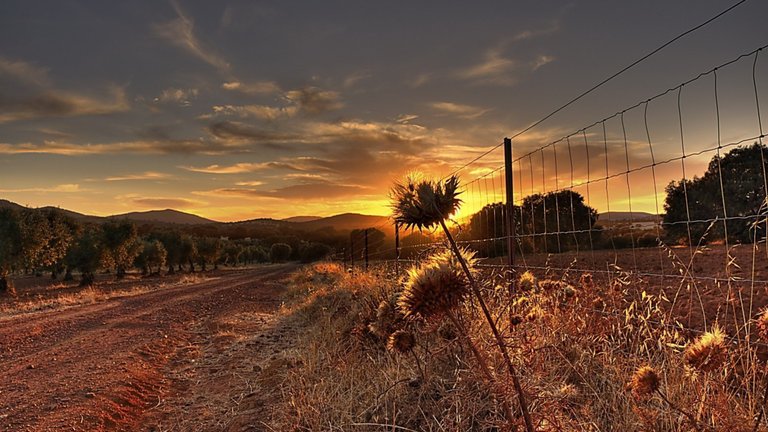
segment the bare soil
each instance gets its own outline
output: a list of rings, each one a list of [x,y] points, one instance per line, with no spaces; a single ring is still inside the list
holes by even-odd
[[[65,308],[0,317],[0,431],[95,431],[118,430],[169,431],[235,431],[266,430],[269,416],[269,400],[279,396],[280,372],[294,366],[286,351],[297,331],[289,321],[279,315],[280,298],[286,287],[285,279],[296,265],[279,265],[216,272],[201,282],[177,285]],[[21,284],[20,297],[36,291]]]

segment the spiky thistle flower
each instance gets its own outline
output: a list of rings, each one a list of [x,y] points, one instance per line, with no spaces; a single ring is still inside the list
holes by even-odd
[[[387,344],[387,348],[389,351],[396,352],[403,354],[411,351],[415,345],[415,339],[414,335],[410,332],[403,330],[398,330],[391,334],[388,339]]]
[[[727,355],[727,347],[725,335],[719,327],[715,326],[710,332],[706,332],[693,342],[689,344],[684,353],[684,361],[686,365],[694,369],[706,372],[714,370],[718,368],[725,362]]]
[[[437,180],[423,179],[416,175],[411,175],[406,178],[404,182],[398,182],[391,188],[391,196],[394,220],[408,229],[415,227],[420,230],[424,228],[428,229],[446,219],[458,210],[461,200],[457,198],[459,182],[458,177],[452,176],[443,183]]]
[[[634,373],[628,385],[633,394],[639,397],[645,397],[650,395],[658,390],[660,385],[660,379],[654,368],[646,365],[637,369]]]
[[[432,255],[422,264],[409,269],[405,287],[400,296],[397,305],[404,317],[419,316],[425,319],[445,313],[460,303],[469,291],[469,282],[456,256],[449,249]],[[476,262],[474,253],[462,248],[460,252],[471,271],[474,267]]]
[[[768,308],[760,314],[756,320],[756,324],[758,336],[764,340],[764,341],[768,341]]]
[[[530,271],[526,271],[520,277],[518,285],[521,290],[525,291],[529,291],[533,290],[537,287],[538,283],[537,279]]]

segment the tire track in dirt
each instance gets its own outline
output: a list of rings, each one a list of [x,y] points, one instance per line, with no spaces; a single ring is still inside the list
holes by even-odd
[[[168,375],[176,374],[174,368],[191,363],[198,354],[198,346],[211,339],[218,328],[202,325],[215,322],[235,311],[251,310],[272,313],[284,284],[268,282],[282,278],[292,266],[271,266],[257,269],[222,272],[220,278],[186,286],[169,288],[64,310],[19,316],[0,322],[0,430],[19,431],[73,430],[80,431],[117,430],[141,430],[146,412],[177,396],[178,389]]]

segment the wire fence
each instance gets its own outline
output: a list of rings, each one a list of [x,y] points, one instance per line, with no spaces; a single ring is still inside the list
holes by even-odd
[[[766,247],[768,182],[762,97],[768,90],[761,55],[767,44],[710,69],[690,79],[546,143],[520,133],[506,147],[503,142],[486,149],[453,172],[461,181],[462,206],[451,226],[460,245],[473,249],[481,259],[480,267],[508,274],[511,280],[528,270],[540,277],[569,280],[586,272],[610,285],[619,274],[631,275],[639,292],[648,291],[669,297],[670,308],[688,327],[706,329],[715,321],[741,328],[768,304],[768,251]],[[445,247],[441,232],[405,232],[387,222],[369,230],[385,232],[387,239],[363,251],[371,262],[396,265],[398,271],[434,249]],[[346,260],[354,259],[354,254],[345,254]],[[510,211],[513,223],[506,222]]]

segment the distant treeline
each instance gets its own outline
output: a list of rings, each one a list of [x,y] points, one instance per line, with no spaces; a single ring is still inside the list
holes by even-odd
[[[79,222],[58,209],[0,208],[0,293],[11,289],[9,278],[12,274],[38,274],[48,271],[52,278],[73,279],[73,273],[79,273],[81,285],[93,284],[95,272],[112,271],[117,278],[122,278],[128,270],[135,268],[145,275],[165,273],[204,271],[221,265],[234,266],[256,263],[296,260],[307,262],[322,259],[347,243],[348,235],[329,228],[307,232],[294,229],[287,225],[267,221],[246,223],[191,225],[148,223],[139,224],[123,219],[110,219],[102,223]]]

